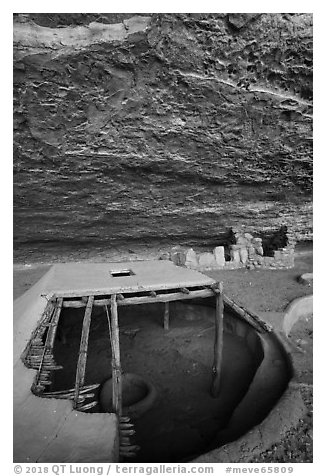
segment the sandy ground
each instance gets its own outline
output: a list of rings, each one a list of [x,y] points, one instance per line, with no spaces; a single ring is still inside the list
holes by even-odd
[[[294,299],[301,296],[312,294],[312,286],[301,285],[296,278],[304,273],[312,272],[312,249],[307,248],[296,252],[295,267],[289,270],[245,270],[211,271],[206,274],[223,281],[225,293],[241,305],[257,313],[277,329],[281,329],[282,316],[287,305]],[[285,462],[289,463],[312,462],[312,346],[313,333],[312,318],[297,323],[292,330],[289,337],[290,344],[303,398],[307,408],[307,416],[301,420],[298,427],[290,431],[286,438],[263,453],[252,462]],[[13,293],[14,299],[21,295],[40,279],[49,268],[51,264],[40,264],[24,265],[14,264],[14,272]]]

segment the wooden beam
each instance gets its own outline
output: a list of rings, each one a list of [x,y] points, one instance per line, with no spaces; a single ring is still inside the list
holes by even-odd
[[[88,410],[97,405],[97,401],[93,401],[91,402],[86,404],[79,407],[80,412],[81,411],[85,411]]]
[[[56,391],[42,394],[46,397],[52,398],[55,397],[65,395],[69,395],[73,397],[74,396],[75,388],[70,388],[72,389],[62,390]],[[101,385],[99,384],[92,384],[86,386],[80,387],[79,391],[79,395],[83,395],[86,393],[96,389]]]
[[[165,302],[164,313],[164,330],[169,330],[169,302]]]
[[[189,299],[201,298],[205,298],[213,296],[217,294],[218,290],[213,290],[209,288],[204,288],[204,289],[192,291],[190,289],[188,294],[184,291],[176,292],[171,293],[159,294],[159,291],[152,292],[149,296],[141,296],[125,297],[121,300],[117,300],[117,305],[121,306],[143,304],[150,303],[165,302]],[[79,300],[74,300],[70,301],[63,301],[63,307],[72,308],[80,308],[85,307],[85,303]],[[93,305],[94,306],[111,306],[111,298],[104,298],[102,299],[95,299]],[[153,293],[156,295],[154,297]]]
[[[88,345],[89,332],[90,328],[91,318],[94,296],[89,296],[84,316],[83,322],[82,333],[80,343],[79,354],[77,366],[75,385],[74,408],[77,408],[80,388],[84,386],[86,366]]]
[[[197,287],[207,288],[210,289],[213,284],[197,283],[199,284],[194,283],[192,284],[179,282],[181,284],[172,286],[168,284],[164,284],[159,286],[159,287],[151,285],[141,285],[129,287],[119,291],[126,297],[131,294],[135,294],[139,292],[144,293],[153,291],[157,293],[163,292],[171,292],[171,290],[176,289],[187,288],[191,291],[192,288]],[[92,289],[85,289],[82,291],[60,291],[53,296],[56,298],[60,297],[67,298],[71,298],[75,297],[77,299],[81,298],[85,296],[94,295],[95,297],[100,296],[111,295],[114,291],[110,288],[104,288],[95,290],[91,288]],[[116,294],[120,293],[117,289]]]
[[[79,300],[74,300],[72,301],[63,301],[63,307],[66,308],[82,308],[86,307],[87,304],[83,301]]]
[[[181,288],[181,292],[185,294],[189,294],[190,292],[188,288]]]
[[[160,294],[157,291],[157,295],[155,298],[150,296],[131,297],[129,298],[125,297],[123,301],[119,302],[119,306],[132,305],[142,304],[147,303],[168,302],[181,300],[210,297],[215,295],[214,291],[210,289],[206,288],[206,289],[192,291],[190,290],[188,295],[182,292],[167,293],[165,294]]]
[[[116,295],[111,295],[111,331],[112,339],[111,343],[112,349],[112,381],[113,393],[112,397],[114,410],[119,419],[122,414],[122,377],[120,355],[119,329],[117,304]]]
[[[223,283],[218,283],[218,290],[219,292],[216,296],[215,321],[214,355],[213,366],[212,370],[213,374],[211,392],[212,396],[215,398],[217,397],[220,391],[221,375],[222,363],[223,341],[223,322],[224,318],[223,291]]]
[[[235,303],[232,299],[228,297],[224,294],[224,303],[236,314],[240,316],[260,333],[265,332],[271,332],[273,328],[268,324],[260,319],[257,315],[250,311],[246,310]]]

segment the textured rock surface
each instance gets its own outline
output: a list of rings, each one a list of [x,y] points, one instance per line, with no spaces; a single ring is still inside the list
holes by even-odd
[[[248,231],[262,231],[288,224],[294,230],[298,239],[311,238],[312,226],[312,14],[159,14],[151,15],[119,14],[25,14],[14,17],[14,231],[17,251],[52,243],[57,246],[67,243],[79,246],[100,243],[107,247],[124,242],[165,242],[218,245],[229,226],[243,224]]]

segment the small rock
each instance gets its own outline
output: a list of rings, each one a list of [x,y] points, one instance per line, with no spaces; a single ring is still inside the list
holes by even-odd
[[[313,273],[306,273],[299,276],[298,281],[299,282],[302,284],[310,286],[313,282]]]

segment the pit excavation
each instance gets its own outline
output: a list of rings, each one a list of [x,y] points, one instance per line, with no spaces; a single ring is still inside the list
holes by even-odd
[[[231,442],[244,435],[267,416],[285,391],[292,376],[292,365],[282,344],[271,328],[258,317],[242,308],[225,295],[222,283],[195,271],[179,267],[168,261],[144,261],[123,263],[56,265],[31,289],[16,301],[16,314],[15,419],[14,427],[15,461],[126,462],[188,462]],[[33,428],[26,434],[26,427]]]

